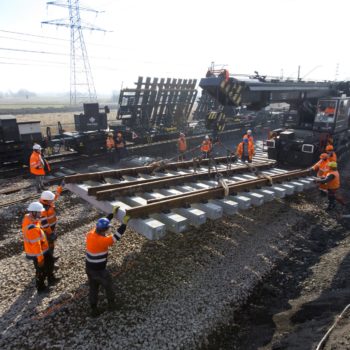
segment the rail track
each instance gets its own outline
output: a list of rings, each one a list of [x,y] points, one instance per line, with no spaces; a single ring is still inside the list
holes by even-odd
[[[133,229],[151,239],[161,238],[168,231],[178,233],[186,231],[191,226],[199,226],[205,223],[207,219],[217,220],[223,215],[232,215],[251,206],[259,206],[266,202],[313,187],[313,180],[309,170],[294,170],[288,171],[276,167],[276,162],[268,159],[262,152],[253,158],[252,164],[245,164],[226,157],[218,157],[210,160],[177,162],[165,164],[158,163],[148,166],[84,174],[79,174],[66,177],[67,188],[99,209],[107,213],[112,211],[113,207],[119,206],[118,216],[119,220],[125,215],[129,215],[132,219],[129,224]]]

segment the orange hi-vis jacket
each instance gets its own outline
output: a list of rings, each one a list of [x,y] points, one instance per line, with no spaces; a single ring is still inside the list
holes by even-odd
[[[43,204],[45,210],[42,212],[40,220],[41,222],[41,226],[47,236],[48,237],[54,230],[57,220],[54,202],[48,204],[44,201],[40,199],[40,203]],[[58,185],[56,192],[54,201],[57,200],[60,195],[62,191],[62,187]]]
[[[35,175],[45,175],[44,162],[44,161],[40,153],[33,151],[30,157],[30,172]]]
[[[332,152],[332,155],[329,156],[328,161],[331,162],[337,162],[337,156],[335,152]]]
[[[250,160],[251,160],[253,156],[255,151],[253,143],[248,141],[247,145],[248,147],[248,156]],[[244,142],[243,141],[239,143],[237,147],[237,153],[240,158],[242,158],[243,152],[243,146]]]
[[[210,152],[212,148],[212,144],[210,140],[203,140],[201,147],[201,151],[204,152],[208,153],[209,152]]]
[[[115,148],[115,142],[113,138],[111,137],[107,137],[106,142],[106,147],[107,149],[111,149]]]
[[[187,143],[185,138],[184,137],[180,137],[178,140],[178,150],[181,152],[185,152],[187,149]]]
[[[327,175],[331,175],[330,174],[334,175],[334,179],[326,183],[327,187],[327,189],[331,190],[335,190],[339,189],[340,185],[340,179],[339,172],[336,170],[330,170]]]
[[[94,229],[89,232],[86,236],[86,268],[94,270],[102,270],[106,268],[108,253],[108,248],[113,245],[116,241],[120,240],[122,235],[126,229],[126,225],[122,224],[118,229],[116,233],[105,236],[97,233]]]
[[[329,158],[325,159],[321,159],[311,168],[315,171],[317,171],[317,177],[322,177],[326,176],[329,170],[328,164],[330,163]]]
[[[328,173],[330,169],[328,166],[329,162],[329,158],[325,159],[321,159],[311,168],[315,171],[317,171],[317,177],[325,177]],[[323,183],[319,184],[319,189],[327,190],[327,184],[321,184]]]
[[[22,222],[22,229],[24,244],[24,250],[28,259],[37,259],[38,263],[42,262],[44,259],[44,255],[48,250],[48,243],[44,232],[41,228],[39,220],[34,220],[30,214],[26,214]]]

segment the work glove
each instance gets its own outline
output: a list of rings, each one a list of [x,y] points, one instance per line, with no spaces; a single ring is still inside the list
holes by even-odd
[[[112,213],[108,214],[107,219],[111,221],[116,213],[118,212],[119,208],[119,206],[115,206],[113,209]]]
[[[126,225],[127,225],[130,219],[130,216],[126,215],[123,217],[122,223]]]

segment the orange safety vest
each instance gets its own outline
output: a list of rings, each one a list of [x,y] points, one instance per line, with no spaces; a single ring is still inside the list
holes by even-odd
[[[113,138],[111,137],[107,137],[106,142],[106,147],[107,149],[111,149],[115,148],[115,142]]]
[[[29,160],[30,166],[30,172],[35,175],[45,175],[44,162],[44,161],[40,153],[33,151],[30,157],[30,162]]]
[[[40,220],[34,220],[30,214],[26,214],[22,222],[22,229],[24,244],[24,250],[28,259],[34,259],[36,258],[39,263],[44,260],[44,255],[48,250],[49,248],[46,236],[40,225]]]
[[[187,143],[185,138],[181,137],[178,140],[178,150],[181,152],[185,152],[187,149]]]
[[[327,174],[329,170],[328,163],[330,162],[329,159],[329,158],[325,159],[321,159],[311,168],[315,171],[319,171],[317,173],[317,177],[325,177]]]
[[[115,240],[113,235],[104,236],[99,234],[93,228],[86,236],[86,264],[87,268],[90,268],[96,270],[101,270],[105,268],[107,263],[108,252],[108,248],[114,244]]]
[[[340,179],[339,172],[336,170],[330,170],[327,175],[333,174],[335,176],[334,179],[327,183],[326,182],[327,188],[327,189],[334,190],[335,190],[339,189],[340,185]]]
[[[41,226],[47,236],[51,234],[52,234],[53,231],[57,222],[56,212],[55,210],[55,206],[53,202],[49,204],[45,203],[45,201],[40,199],[39,201],[43,204],[45,210],[42,212],[40,220],[41,224]],[[58,185],[56,192],[55,199],[53,200],[57,200],[60,195],[62,191],[62,187]]]
[[[202,143],[201,147],[201,151],[204,152],[208,153],[209,152],[210,152],[212,148],[212,144],[210,140],[204,140]]]
[[[331,162],[337,162],[337,156],[335,152],[332,152],[332,156],[331,154],[328,159],[330,163]]]
[[[253,156],[255,151],[254,149],[254,145],[253,143],[248,141],[247,146],[248,144],[248,154],[249,160],[251,160]],[[237,154],[238,154],[240,158],[242,158],[243,152],[243,146],[244,142],[243,141],[239,143],[237,147]]]

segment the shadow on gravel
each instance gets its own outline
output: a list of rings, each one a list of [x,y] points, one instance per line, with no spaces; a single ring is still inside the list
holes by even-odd
[[[295,327],[287,316],[283,319],[283,313],[288,313],[292,308],[290,301],[301,296],[303,287],[302,283],[313,274],[312,267],[320,261],[320,257],[327,252],[345,237],[346,231],[338,225],[335,229],[325,229],[322,225],[322,216],[318,217],[300,211],[299,216],[304,219],[294,227],[295,235],[290,244],[291,252],[286,258],[279,261],[277,266],[263,282],[256,286],[255,290],[244,305],[237,309],[233,304],[229,324],[221,325],[208,337],[208,343],[200,349],[205,350],[227,350],[240,349],[245,350],[260,349],[271,349],[276,350],[288,349],[310,350],[321,335],[311,333],[309,328],[307,332],[310,339],[305,341],[298,334],[287,336],[293,332]],[[322,307],[323,300],[322,295],[319,301],[307,305],[296,314],[293,321],[302,327],[302,322],[313,315],[313,309],[317,308],[317,302]],[[330,319],[340,310],[344,300],[349,295],[335,292],[330,294],[325,293],[324,298],[330,300],[338,294],[339,300],[334,306],[323,305],[324,312],[329,312]],[[335,277],[331,289],[350,283],[342,277]],[[282,314],[279,324],[277,326],[274,317],[278,314]],[[348,255],[342,264],[349,265],[350,257]],[[276,331],[282,338],[276,339]],[[315,293],[319,289],[315,286]]]

